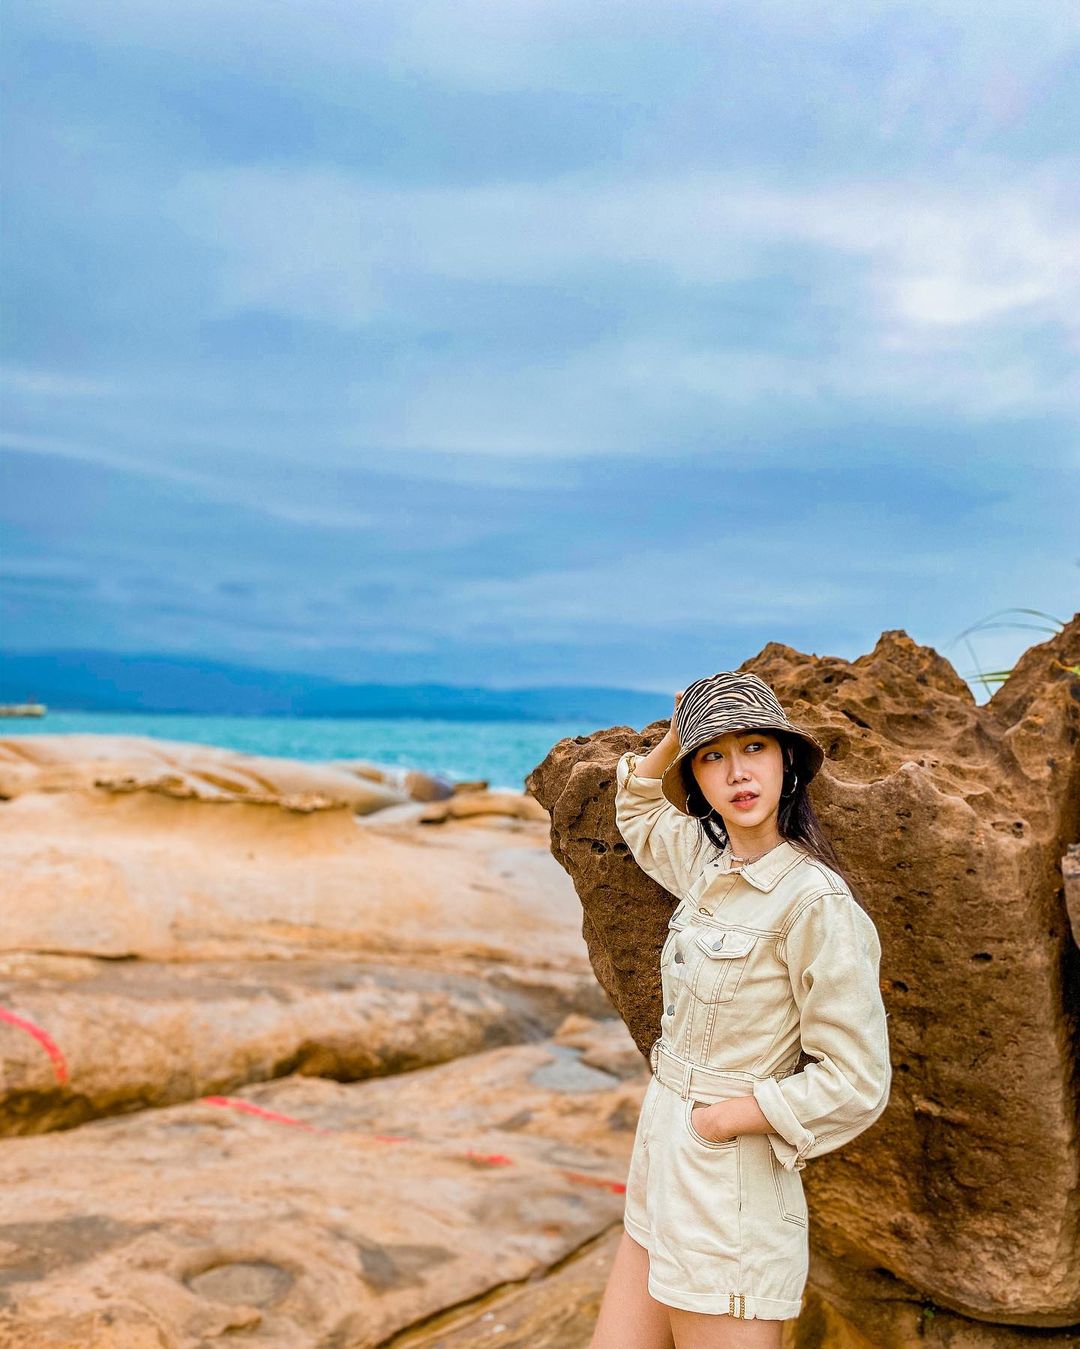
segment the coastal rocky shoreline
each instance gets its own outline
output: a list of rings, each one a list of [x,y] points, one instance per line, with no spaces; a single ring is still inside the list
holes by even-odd
[[[653,966],[670,899],[628,859],[613,820],[613,766],[622,750],[656,743],[662,723],[562,740],[531,773],[524,793],[498,792],[347,760],[315,765],[140,737],[30,735],[0,738],[0,1341],[13,1349],[196,1349],[231,1341],[291,1349],[474,1346],[586,1349],[620,1230],[625,1176],[659,1013]],[[863,1138],[806,1170],[813,1256],[802,1316],[784,1326],[785,1349],[1080,1343],[1075,1062],[1080,985],[1080,619],[1029,653],[984,708],[941,656],[894,632],[856,662],[806,656],[773,644],[747,663],[829,747],[814,801],[881,933],[896,1085],[888,1112]]]

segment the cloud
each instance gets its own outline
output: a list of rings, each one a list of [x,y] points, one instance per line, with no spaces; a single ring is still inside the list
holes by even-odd
[[[352,670],[381,660],[384,673],[486,680],[595,677],[613,669],[639,685],[697,653],[738,658],[770,637],[854,651],[886,625],[949,635],[997,603],[1055,608],[1072,586],[1070,489],[1075,463],[1080,298],[1073,20],[1069,9],[990,0],[842,1],[824,13],[787,0],[580,4],[565,0],[410,0],[190,3],[11,0],[8,52],[13,69],[8,350],[4,373],[6,565],[21,576],[13,640],[180,647]],[[64,607],[44,578],[82,576],[95,588]]]
[[[648,310],[624,323],[620,339],[567,344],[553,359],[507,361],[496,352],[414,362],[408,399],[386,385],[367,396],[363,432],[391,444],[466,452],[604,453],[636,439],[632,430],[689,396],[707,417],[737,415],[755,399],[894,398],[911,407],[933,406],[973,415],[1075,409],[1076,380],[1018,340],[1023,331],[1055,331],[1068,351],[1080,344],[1080,229],[1068,211],[1068,164],[1058,162],[992,187],[872,182],[796,190],[754,185],[734,175],[702,172],[644,181],[603,181],[577,174],[549,182],[454,189],[387,189],[338,172],[246,169],[187,175],[171,199],[175,217],[220,254],[216,306],[222,316],[252,308],[357,329],[404,319],[419,329],[441,316],[440,285],[584,286],[597,276],[618,276],[625,295],[663,280],[685,291],[687,315],[707,301],[723,330],[711,342],[674,332],[650,336]],[[724,289],[802,273],[806,319],[818,308],[829,321],[823,340],[796,354],[741,347],[735,310],[725,314]]]
[[[538,284],[586,274],[593,268],[656,269],[677,282],[716,284],[760,276],[785,258],[781,250],[807,244],[868,264],[867,283],[886,317],[921,324],[972,324],[1033,307],[1072,330],[1077,329],[1078,251],[1080,228],[1068,212],[1067,192],[1079,159],[1046,166],[1009,184],[948,186],[897,181],[795,190],[755,185],[742,176],[703,171],[666,178],[606,180],[579,174],[544,182],[447,189],[391,189],[331,170],[240,169],[186,174],[172,196],[172,213],[186,229],[221,252],[219,304],[225,312],[251,305],[347,325],[367,323],[377,310],[390,311],[402,276]],[[933,286],[953,293],[946,303],[933,299]]]

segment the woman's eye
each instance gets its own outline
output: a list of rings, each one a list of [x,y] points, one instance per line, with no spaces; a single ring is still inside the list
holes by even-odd
[[[716,751],[708,751],[703,757],[704,763],[714,758],[723,758],[722,752]],[[760,749],[764,747],[763,742],[749,742],[744,748],[748,750],[756,748]]]

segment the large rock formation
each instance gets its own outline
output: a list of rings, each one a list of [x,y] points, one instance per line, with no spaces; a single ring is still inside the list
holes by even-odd
[[[769,682],[792,715],[812,727],[827,748],[827,761],[810,792],[857,895],[877,923],[883,946],[882,976],[895,1072],[891,1106],[873,1129],[804,1173],[817,1231],[859,1263],[878,1267],[962,1316],[1004,1326],[1061,1327],[1080,1321],[1080,1164],[1076,1072],[1080,1017],[1080,959],[1065,903],[1061,858],[1080,835],[1080,623],[1078,614],[1060,634],[1026,652],[1009,680],[981,707],[947,660],[898,631],[885,632],[871,653],[854,661],[808,656],[774,643],[743,665]],[[624,749],[651,749],[667,727],[662,720],[638,733],[624,726],[557,744],[526,785],[552,816],[552,852],[572,877],[584,910],[583,929],[594,970],[644,1054],[658,1033],[660,1010],[657,958],[672,900],[635,865],[614,824],[614,764]]]

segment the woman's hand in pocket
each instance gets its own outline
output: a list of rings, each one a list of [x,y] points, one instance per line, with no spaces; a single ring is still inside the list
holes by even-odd
[[[718,1102],[710,1105],[698,1104],[691,1110],[691,1122],[695,1131],[703,1138],[710,1142],[716,1143],[728,1141],[737,1135],[724,1123],[724,1102]]]

